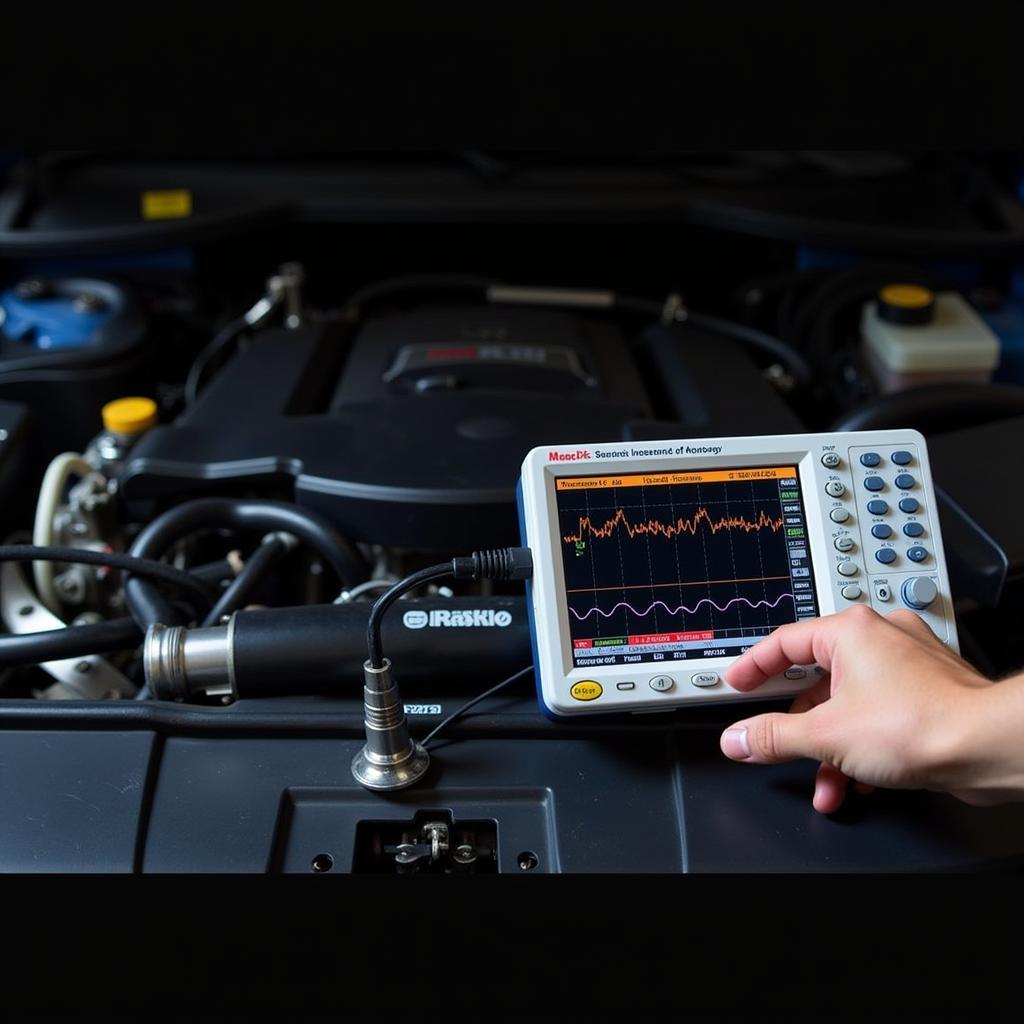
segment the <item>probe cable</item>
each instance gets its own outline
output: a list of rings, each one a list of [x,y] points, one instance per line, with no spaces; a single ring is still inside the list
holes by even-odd
[[[431,730],[420,742],[424,747],[438,736],[440,732],[453,722],[464,715],[476,705],[510,685],[534,670],[533,665],[528,665],[476,697],[461,706]]]

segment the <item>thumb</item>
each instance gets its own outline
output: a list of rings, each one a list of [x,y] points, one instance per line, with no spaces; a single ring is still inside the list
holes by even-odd
[[[734,724],[721,735],[720,744],[723,753],[732,760],[761,764],[781,763],[801,758],[812,758],[823,760],[814,736],[814,710],[799,714],[771,713],[762,715]]]

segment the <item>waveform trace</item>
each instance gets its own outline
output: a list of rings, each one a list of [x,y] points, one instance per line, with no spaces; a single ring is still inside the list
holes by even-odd
[[[773,601],[763,600],[752,602],[742,597],[734,598],[722,605],[709,598],[700,599],[692,608],[681,604],[677,608],[672,608],[662,600],[655,600],[646,610],[641,611],[624,601],[617,603],[614,607],[607,611],[595,606],[582,614],[570,606],[570,611],[577,620],[582,622],[595,614],[606,619],[612,617],[621,609],[626,609],[638,618],[643,618],[659,607],[671,616],[683,613],[693,615],[704,605],[710,605],[720,612],[724,612],[737,603],[744,603],[753,610],[763,607],[775,608],[786,599],[794,601],[792,593],[783,593]]]
[[[742,516],[722,516],[715,520],[703,505],[688,519],[680,516],[673,522],[666,524],[656,519],[636,523],[630,522],[622,508],[617,509],[615,515],[600,526],[595,526],[590,515],[579,516],[578,532],[563,535],[564,544],[581,543],[587,534],[592,538],[608,538],[618,529],[625,529],[630,539],[645,534],[661,535],[668,539],[687,533],[695,536],[703,523],[714,535],[723,530],[740,529],[747,533],[770,528],[775,534],[784,526],[784,517],[772,518],[762,508],[754,521]]]

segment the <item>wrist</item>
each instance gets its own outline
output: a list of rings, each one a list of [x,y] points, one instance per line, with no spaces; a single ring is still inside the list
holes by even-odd
[[[973,686],[962,690],[958,701],[952,709],[951,719],[936,767],[936,788],[949,792],[970,803],[985,804],[1024,798],[1024,675],[980,687]]]

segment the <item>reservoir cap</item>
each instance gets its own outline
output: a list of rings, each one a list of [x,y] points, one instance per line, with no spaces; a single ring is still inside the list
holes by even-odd
[[[157,405],[152,399],[145,397],[126,397],[107,403],[102,409],[102,419],[104,427],[108,432],[125,435],[134,435],[142,433],[157,423]]]
[[[880,291],[878,298],[878,317],[892,323],[908,325],[919,325],[931,322],[935,312],[935,294],[928,288],[917,284],[895,283],[884,286]]]

